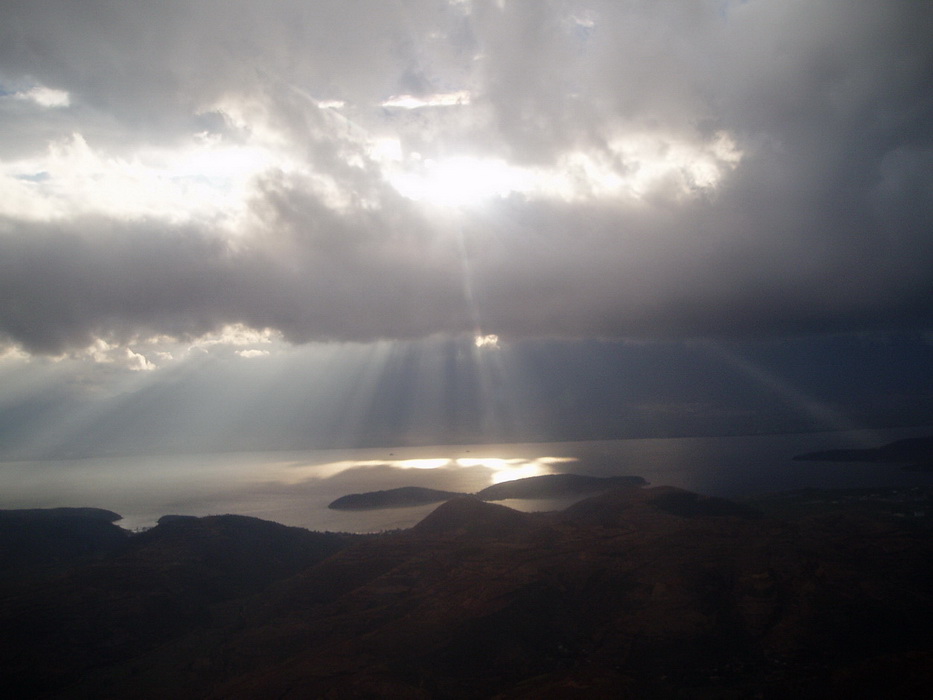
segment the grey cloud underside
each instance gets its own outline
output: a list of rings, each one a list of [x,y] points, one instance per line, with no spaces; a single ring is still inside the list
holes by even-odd
[[[397,203],[403,213],[389,218],[385,211],[336,214],[305,191],[281,183],[267,194],[267,221],[253,235],[232,245],[197,229],[86,220],[64,225],[21,224],[0,238],[0,326],[8,336],[32,351],[53,353],[88,344],[96,337],[125,341],[157,334],[196,336],[231,322],[276,329],[293,341],[421,337],[439,332],[495,332],[503,336],[704,337],[912,327],[930,324],[933,260],[927,238],[902,225],[892,230],[851,229],[825,213],[819,225],[840,229],[834,244],[809,240],[811,214],[778,222],[756,220],[756,236],[719,215],[721,204],[698,203],[677,212],[687,220],[676,226],[666,225],[650,210],[638,214],[617,208],[503,201],[483,218],[455,227],[432,228],[406,202]],[[742,223],[751,217],[732,212]]]
[[[343,271],[344,251],[290,252],[288,261],[266,251],[230,252],[224,244],[192,231],[126,230],[111,224],[87,234],[36,225],[13,240],[6,236],[0,244],[1,289],[4,300],[0,325],[7,335],[30,351],[56,353],[90,344],[96,336],[122,343],[162,334],[190,339],[232,323],[279,329],[291,340],[334,339],[367,340],[382,337],[408,337],[430,333],[439,326],[457,323],[456,291],[429,271],[425,273],[402,260],[395,264],[385,256],[373,261],[364,250],[352,261],[355,270],[366,272],[358,279]],[[80,222],[90,227],[99,222]]]
[[[73,93],[76,114],[103,139],[169,141],[193,129],[202,106],[227,93],[264,99],[302,157],[375,206],[334,209],[298,176],[267,176],[252,204],[253,226],[233,243],[224,241],[204,223],[176,228],[159,222],[80,219],[46,224],[9,220],[0,225],[0,332],[33,352],[58,353],[101,337],[123,340],[159,333],[192,337],[232,322],[279,329],[291,340],[363,340],[480,331],[508,337],[698,337],[933,327],[933,42],[933,8],[926,3],[657,3],[474,3],[472,12],[428,1],[397,3],[191,3],[52,3],[9,3],[0,15],[0,77],[27,77]],[[375,167],[346,165],[346,143],[327,139],[318,113],[303,106],[291,85],[318,96],[374,104],[394,94],[471,89],[480,122],[428,112],[397,126],[406,146],[454,148],[468,140],[479,153],[542,166],[571,149],[603,149],[612,132],[651,129],[694,143],[709,143],[717,131],[728,131],[745,156],[715,189],[684,198],[662,188],[642,201],[546,201],[514,196],[489,203],[458,223],[432,217],[392,191]]]

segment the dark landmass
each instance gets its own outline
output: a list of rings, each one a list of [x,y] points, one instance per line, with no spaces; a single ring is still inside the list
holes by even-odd
[[[114,550],[59,571],[39,570],[29,582],[7,583],[0,590],[0,685],[10,697],[105,698],[726,698],[927,697],[933,676],[933,530],[929,525],[930,490],[801,491],[736,503],[669,488],[621,487],[584,500],[561,512],[523,513],[467,495],[449,500],[410,530],[367,536],[315,533],[240,516],[166,519],[150,531],[126,537]]]
[[[106,510],[94,508],[51,508],[43,509],[0,510],[0,582],[30,576],[41,569],[56,570],[112,552],[127,540],[130,533],[112,523],[123,518],[119,514]]]
[[[421,535],[467,535],[487,538],[510,537],[529,529],[533,516],[496,504],[489,504],[471,495],[465,495],[448,501],[413,527],[411,532]]]
[[[329,504],[327,508],[339,510],[367,510],[415,506],[441,502],[465,494],[458,492],[452,492],[412,486],[342,496]]]
[[[757,518],[762,514],[753,507],[742,505],[726,499],[705,496],[678,489],[670,489],[666,491],[658,491],[653,500],[653,505],[659,510],[686,518],[717,517]]]
[[[164,524],[180,521],[193,520],[197,519],[197,516],[178,514],[168,514],[160,517],[157,522],[158,525],[166,525]]]
[[[877,448],[861,449],[837,449],[813,452],[795,456],[793,460],[804,461],[859,462],[905,464],[904,469],[912,471],[933,471],[933,437],[922,437],[902,439]]]
[[[556,474],[524,478],[493,485],[478,492],[475,496],[486,501],[513,499],[541,499],[577,495],[593,494],[624,486],[642,486],[648,484],[641,476],[596,477],[571,474]],[[346,495],[330,503],[327,508],[343,510],[381,509],[412,506],[439,502],[467,494],[410,486],[387,490]]]
[[[356,539],[353,535],[311,532],[245,516],[228,515],[172,520],[133,536],[125,530],[123,540],[103,556],[78,560],[73,567],[49,570],[33,567],[31,579],[8,582],[0,588],[0,684],[13,697],[39,697],[70,685],[90,669],[125,662],[169,640],[176,639],[214,620],[224,602],[255,593],[330,556]],[[70,542],[96,542],[93,532],[80,528]],[[39,550],[54,547],[42,534],[32,539]],[[7,519],[0,520],[0,532],[6,529]],[[85,524],[97,521],[89,516]]]
[[[112,523],[122,519],[120,514],[104,509],[88,507],[59,507],[55,508],[17,509],[0,509],[0,519],[18,519],[38,521],[72,517],[96,521],[102,521]]]
[[[933,489],[916,487],[893,487],[844,489],[830,489],[812,488],[762,495],[744,500],[744,504],[761,512],[768,516],[783,519],[798,519],[807,517],[841,515],[878,518],[886,520],[897,519],[914,527],[924,529],[933,529]]]

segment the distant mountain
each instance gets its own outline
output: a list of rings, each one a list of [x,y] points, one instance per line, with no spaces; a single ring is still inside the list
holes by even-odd
[[[749,507],[669,487],[622,488],[584,499],[562,512],[523,513],[467,495],[450,499],[410,530],[367,536],[314,533],[240,516],[168,519],[99,558],[4,589],[0,602],[0,688],[15,698],[340,698],[555,698],[928,697],[933,666],[933,595],[929,563],[933,558],[933,528],[924,513],[933,501],[933,489],[906,493],[832,492],[785,494],[767,509],[799,516],[763,516]],[[896,497],[896,513],[877,509]]]
[[[793,460],[802,461],[866,462],[879,463],[899,463],[908,465],[905,469],[916,471],[933,471],[933,436],[930,437],[908,438],[889,443],[878,448],[858,449],[839,449],[811,452],[795,456]]]

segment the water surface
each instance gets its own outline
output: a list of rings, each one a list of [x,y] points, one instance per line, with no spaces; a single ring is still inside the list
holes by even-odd
[[[273,452],[117,457],[57,461],[0,463],[0,508],[96,506],[122,513],[122,527],[150,527],[162,514],[175,513],[198,515],[238,513],[314,529],[366,532],[411,526],[434,509],[437,504],[399,509],[348,512],[328,510],[327,504],[342,495],[410,485],[471,493],[503,480],[549,473],[577,473],[597,476],[640,475],[654,485],[671,485],[710,495],[732,497],[807,487],[841,488],[926,485],[933,483],[933,475],[903,471],[896,465],[792,461],[794,455],[815,450],[877,446],[896,439],[933,434],[933,428],[753,436],[614,440],[606,441]],[[511,501],[506,504],[526,510],[560,507],[570,504],[572,499],[556,501]]]

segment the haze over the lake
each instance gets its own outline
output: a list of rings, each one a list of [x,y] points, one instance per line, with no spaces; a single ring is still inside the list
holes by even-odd
[[[685,2],[461,0],[177,0],[10,0],[0,5],[0,458],[7,461],[91,455],[617,438],[933,424],[933,3],[892,0],[714,0]]]

